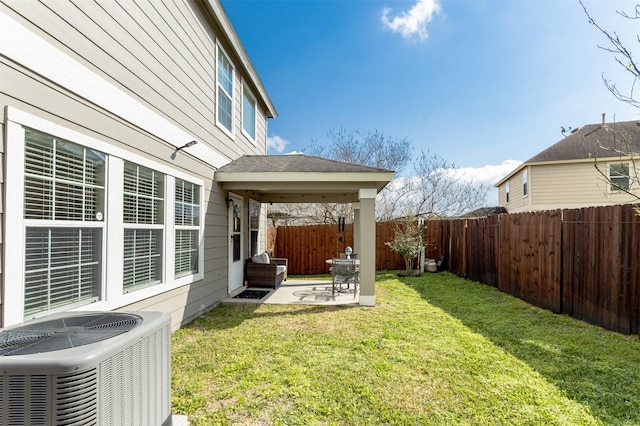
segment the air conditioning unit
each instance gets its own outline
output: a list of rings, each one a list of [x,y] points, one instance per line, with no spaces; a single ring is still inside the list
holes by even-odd
[[[26,322],[0,331],[0,426],[27,425],[52,425],[65,426],[88,425],[151,425],[171,425],[170,376],[170,314],[157,312],[68,312]]]

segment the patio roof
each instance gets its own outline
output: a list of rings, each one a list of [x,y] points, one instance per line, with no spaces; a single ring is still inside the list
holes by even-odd
[[[215,181],[219,182],[225,190],[245,194],[261,202],[284,203],[306,203],[325,202],[350,203],[359,201],[359,191],[364,188],[374,189],[378,192],[385,187],[394,176],[394,172],[390,170],[300,154],[293,155],[244,155],[215,171]]]

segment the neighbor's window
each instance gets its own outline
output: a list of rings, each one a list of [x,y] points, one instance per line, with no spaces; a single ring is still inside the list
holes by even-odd
[[[528,170],[525,168],[522,173],[523,187],[523,196],[527,196],[528,194]]]
[[[180,179],[176,179],[175,186],[175,278],[198,273],[198,260],[200,233],[200,186]]]
[[[505,191],[506,199],[506,203],[509,203],[510,199],[510,183],[508,180],[505,185]]]
[[[217,123],[230,132],[233,132],[233,68],[229,60],[219,45],[217,48]]]
[[[101,295],[102,279],[102,244],[104,229],[105,183],[106,154],[33,130],[25,129],[24,221],[25,225],[25,279],[24,316],[98,299]]]
[[[243,87],[243,96],[242,119],[243,131],[252,139],[250,140],[255,140],[256,134],[256,103],[255,99],[251,94],[245,84]]]
[[[146,286],[157,284],[162,282],[164,210],[164,174],[130,162],[125,161],[124,166],[123,209],[124,233],[124,249],[123,290],[127,292]]]
[[[617,191],[625,191],[630,189],[630,167],[629,163],[613,163],[609,164],[609,171],[610,191],[614,192]]]

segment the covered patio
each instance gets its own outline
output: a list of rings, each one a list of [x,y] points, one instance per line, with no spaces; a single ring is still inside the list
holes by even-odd
[[[394,172],[387,169],[366,166],[299,154],[293,155],[245,155],[227,164],[215,172],[215,181],[219,183],[223,190],[263,203],[351,203],[354,210],[354,251],[360,255],[360,289],[358,303],[365,306],[375,306],[375,254],[376,237],[375,204],[376,196],[393,178]]]

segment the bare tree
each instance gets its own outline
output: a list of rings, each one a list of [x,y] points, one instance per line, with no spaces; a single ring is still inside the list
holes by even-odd
[[[316,139],[304,150],[307,154],[364,165],[392,170],[397,173],[404,169],[411,159],[411,142],[405,138],[394,139],[377,130],[365,133],[355,130],[350,131],[342,128],[328,132],[328,143],[322,143]],[[269,210],[286,211],[296,217],[295,223],[300,225],[316,223],[329,224],[337,224],[340,217],[345,217],[348,223],[353,216],[353,209],[351,204],[320,203],[316,204],[280,204]],[[389,192],[385,187],[381,193]]]
[[[392,170],[396,171],[396,176],[378,195],[376,202],[376,218],[380,221],[388,221],[403,217],[408,209],[415,212],[416,216],[431,217],[456,216],[476,208],[483,206],[489,189],[486,185],[477,185],[458,176],[456,166],[436,154],[424,153],[412,161],[411,153],[412,147],[408,139],[393,139],[378,131],[364,133],[357,131],[349,131],[342,128],[328,133],[329,142],[324,145],[315,140],[305,151],[312,155]],[[296,217],[296,224],[324,223],[337,224],[339,217],[345,217],[349,221],[353,216],[352,204],[326,204],[279,204],[276,209],[289,212]],[[413,169],[407,176],[399,175],[410,163]]]
[[[608,45],[602,46],[598,45],[599,49],[612,53],[616,62],[631,75],[631,85],[628,91],[621,92],[614,81],[608,80],[604,74],[602,76],[604,84],[607,88],[616,98],[637,108],[640,108],[640,102],[635,96],[634,92],[637,84],[640,83],[640,70],[639,65],[629,47],[629,45],[622,41],[616,32],[607,30],[601,27],[590,14],[587,9],[582,0],[579,1],[588,19],[589,23],[596,27],[604,36],[608,42]],[[640,4],[636,4],[633,13],[630,14],[624,11],[616,11],[619,15],[627,19],[640,21]],[[636,35],[636,41],[640,43],[640,35]]]
[[[613,54],[615,60],[630,76],[631,81],[629,89],[620,90],[615,82],[609,80],[603,73],[602,77],[605,87],[619,100],[640,109],[640,100],[636,97],[635,90],[640,81],[640,65],[634,56],[629,43],[622,40],[616,31],[611,31],[601,27],[591,15],[582,0],[579,1],[590,23],[599,30],[608,42],[605,46],[598,45],[598,48]],[[613,146],[600,147],[610,152],[612,157],[617,157],[632,165],[628,170],[620,170],[622,181],[626,180],[627,184],[620,185],[617,179],[612,179],[608,169],[603,169],[595,158],[594,165],[603,178],[615,190],[624,192],[634,197],[636,201],[640,203],[640,195],[635,188],[640,187],[640,175],[637,166],[639,159],[639,154],[632,149],[632,144],[628,136],[624,134],[616,134]],[[635,5],[632,13],[617,11],[619,15],[626,19],[640,21],[640,3]],[[636,35],[635,41],[640,43],[640,35]]]
[[[471,180],[466,180],[457,175],[457,166],[437,154],[423,151],[420,156],[414,163],[415,176],[412,180],[412,184],[407,189],[408,198],[407,203],[417,216],[428,217],[437,217],[458,216],[469,211],[483,206],[490,187],[484,184],[477,185]]]
[[[411,143],[407,138],[393,139],[378,130],[364,133],[356,130],[349,131],[344,128],[330,130],[327,136],[330,142],[324,144],[315,139],[305,151],[309,154],[374,167],[378,167],[400,172],[404,169],[411,159]]]

